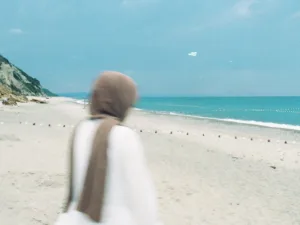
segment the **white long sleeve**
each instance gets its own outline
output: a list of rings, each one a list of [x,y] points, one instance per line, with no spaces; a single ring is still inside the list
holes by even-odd
[[[61,214],[55,225],[149,225],[159,225],[158,214],[157,200],[154,186],[150,174],[148,170],[143,148],[138,135],[129,128],[121,126],[115,126],[111,131],[108,142],[108,163],[104,204],[102,209],[103,215],[102,221],[98,223],[91,221],[89,217],[82,213],[77,211],[76,207],[78,203],[84,183],[85,177],[90,155],[92,148],[92,144],[95,131],[102,121],[94,121],[88,120],[83,122],[78,128],[75,142],[74,143],[74,155],[75,153],[74,167],[73,200],[68,212]]]
[[[144,150],[139,138],[134,132],[127,132],[126,136],[123,136],[128,144],[123,145],[123,160],[124,184],[125,184],[124,188],[127,195],[127,203],[135,219],[137,225],[154,225],[159,223],[158,219],[158,215],[157,198],[153,182],[149,170],[148,172],[147,163],[144,154]]]

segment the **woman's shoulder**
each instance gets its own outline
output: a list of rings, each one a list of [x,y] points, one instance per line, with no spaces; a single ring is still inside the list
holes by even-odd
[[[124,157],[130,158],[134,157],[135,159],[136,155],[137,155],[141,154],[143,149],[141,141],[138,134],[133,130],[130,128],[123,126],[115,126],[111,131],[109,138],[109,146],[117,152],[125,154]]]
[[[137,142],[139,141],[139,137],[135,131],[128,127],[124,126],[114,126],[111,131],[110,138],[111,141],[116,142],[127,142],[125,143],[132,142]]]

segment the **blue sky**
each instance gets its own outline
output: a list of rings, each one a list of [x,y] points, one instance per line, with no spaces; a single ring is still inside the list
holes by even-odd
[[[1,3],[0,26],[0,53],[32,76],[38,78],[44,86],[56,92],[81,92],[89,89],[94,78],[103,70],[116,70],[126,73],[134,78],[138,84],[141,95],[296,95],[300,95],[300,0],[294,0],[127,0],[9,0]]]

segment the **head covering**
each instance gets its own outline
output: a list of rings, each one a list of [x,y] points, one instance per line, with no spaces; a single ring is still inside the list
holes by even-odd
[[[81,196],[77,208],[77,210],[89,216],[94,222],[100,222],[104,198],[105,184],[107,165],[107,156],[108,140],[109,134],[112,128],[124,120],[130,107],[135,103],[137,96],[135,84],[132,79],[125,75],[118,72],[107,71],[101,74],[99,78],[95,82],[92,90],[90,102],[90,109],[91,119],[95,119],[100,118],[104,119],[96,132],[93,143],[92,152],[89,163]],[[70,159],[70,167],[69,196],[67,205],[64,211],[67,211],[72,199],[73,161],[73,144],[74,132],[71,140]]]
[[[136,88],[135,84],[131,78],[123,74],[116,72],[104,72],[100,77],[95,83],[91,96],[90,112],[92,116],[96,116],[100,114],[108,115],[117,118],[122,121],[123,121],[129,108],[133,105],[137,97]]]

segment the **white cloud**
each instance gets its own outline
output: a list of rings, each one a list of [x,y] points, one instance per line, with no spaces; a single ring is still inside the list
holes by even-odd
[[[188,53],[189,56],[196,57],[197,56],[197,52],[192,52]]]
[[[300,11],[299,11],[295,13],[290,17],[293,19],[295,19],[300,18]]]
[[[11,28],[9,31],[9,33],[14,34],[21,34],[24,32],[19,28]]]
[[[242,0],[240,1],[239,1],[234,5],[232,9],[233,9],[234,14],[241,17],[247,17],[251,16],[253,12],[252,7],[255,3],[259,3],[258,2],[257,0]]]

